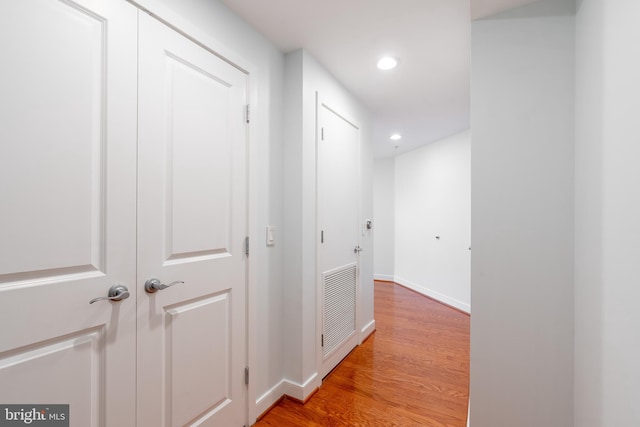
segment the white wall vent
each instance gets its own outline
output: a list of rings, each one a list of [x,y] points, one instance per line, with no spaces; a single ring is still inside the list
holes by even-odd
[[[355,332],[356,324],[355,315],[357,272],[357,265],[354,263],[346,266],[323,273],[324,289],[323,344],[323,357],[325,357],[337,347],[350,335]]]

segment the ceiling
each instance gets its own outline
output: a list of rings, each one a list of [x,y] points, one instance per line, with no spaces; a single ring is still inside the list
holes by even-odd
[[[230,8],[286,53],[303,48],[315,58],[370,110],[374,118],[373,141],[375,157],[387,157],[402,153],[469,128],[470,72],[470,21],[491,15],[535,0],[470,0],[436,0],[270,0],[266,1],[246,0],[221,0]],[[376,69],[376,61],[385,54],[400,58],[398,68],[388,71]],[[395,132],[403,136],[398,148],[388,137]]]

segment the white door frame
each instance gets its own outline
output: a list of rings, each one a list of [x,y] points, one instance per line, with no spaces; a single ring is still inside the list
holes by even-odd
[[[148,13],[181,34],[210,52],[239,69],[247,75],[247,93],[248,103],[251,107],[251,116],[256,117],[258,95],[257,84],[258,68],[248,59],[213,37],[206,31],[196,26],[170,8],[156,0],[126,0],[144,12]],[[259,218],[257,214],[258,190],[261,177],[257,174],[259,162],[263,159],[259,156],[256,120],[249,120],[247,131],[247,171],[248,175],[247,184],[247,205],[248,236],[250,240],[250,254],[255,252],[256,245],[252,236],[262,235],[258,231]],[[246,335],[247,343],[247,352],[246,359],[250,372],[256,372],[257,367],[256,336],[257,306],[255,298],[255,294],[257,279],[257,261],[255,255],[248,257],[246,278],[247,282],[246,294],[247,302],[246,318],[247,331]],[[246,421],[248,425],[252,424],[258,416],[256,402],[256,388],[255,381],[250,381],[248,386],[247,395]]]
[[[316,192],[315,196],[316,254],[315,269],[316,287],[316,365],[318,374],[322,373],[323,357],[323,349],[321,344],[323,329],[324,296],[323,277],[321,269],[321,228],[319,194],[319,174],[320,168],[318,152],[319,144],[322,139],[321,131],[320,108],[324,106],[358,129],[360,137],[358,145],[357,174],[358,178],[357,187],[357,223],[361,225],[361,198],[362,180],[361,161],[362,143],[361,136],[362,128],[359,123],[351,118],[349,114],[344,114],[340,106],[316,92],[316,135],[315,158],[315,186]],[[362,342],[361,329],[361,310],[360,306],[361,294],[361,279],[360,270],[361,266],[360,255],[356,255],[357,266],[355,304],[355,332],[358,346]],[[362,233],[357,229],[357,245],[361,247],[362,243]]]

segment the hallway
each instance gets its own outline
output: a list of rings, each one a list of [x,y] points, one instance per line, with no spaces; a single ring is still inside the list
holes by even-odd
[[[469,316],[390,282],[375,282],[375,315],[377,331],[351,353],[325,380],[318,392],[304,405],[285,399],[254,426],[316,426],[320,427],[339,426],[413,426],[462,427],[466,425],[469,374]]]

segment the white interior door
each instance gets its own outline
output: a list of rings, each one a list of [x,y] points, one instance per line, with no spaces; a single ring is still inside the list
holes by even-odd
[[[149,427],[194,425],[235,427],[244,425],[246,418],[246,387],[243,379],[246,362],[246,259],[243,246],[246,233],[246,125],[244,115],[247,81],[245,74],[210,52],[144,13],[139,14],[139,53],[138,275],[138,427]],[[144,283],[153,278],[166,285],[177,284],[155,292],[145,292]]]
[[[359,250],[359,218],[358,207],[360,131],[358,127],[324,103],[320,102],[318,108],[320,135],[318,143],[318,217],[320,232],[320,240],[318,252],[319,278],[321,293],[322,332],[321,343],[322,350],[320,370],[323,378],[358,344],[357,322],[357,306],[359,287],[358,258]]]
[[[124,1],[92,0],[1,0],[0,5],[0,51],[3,55],[0,77],[0,402],[22,404],[70,404],[70,426],[130,426],[135,418],[135,297],[136,63],[136,10]],[[120,283],[128,287],[132,296],[117,302],[104,301],[88,304],[95,297],[106,297],[110,286]]]

